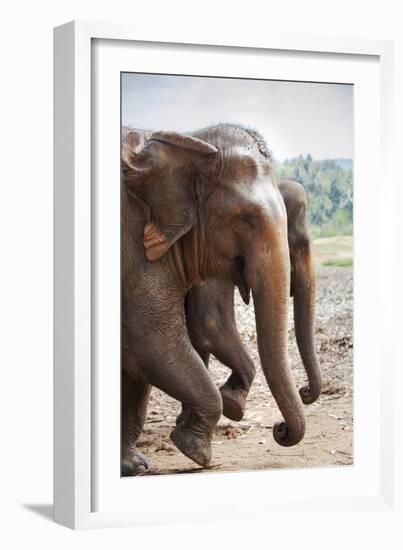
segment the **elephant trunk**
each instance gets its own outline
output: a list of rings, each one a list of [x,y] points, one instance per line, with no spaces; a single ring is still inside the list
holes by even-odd
[[[293,279],[294,299],[294,319],[296,339],[302,361],[308,377],[308,386],[300,387],[300,394],[302,399],[305,404],[310,404],[316,401],[321,393],[322,385],[322,379],[316,351],[314,345],[315,301],[315,276],[311,253],[310,243],[308,241],[294,259]]]
[[[291,373],[288,356],[288,310],[290,269],[288,245],[284,228],[279,227],[271,231],[271,238],[265,241],[267,245],[261,244],[247,268],[246,277],[253,294],[256,322],[258,347],[263,371],[273,396],[284,418],[284,422],[276,423],[273,428],[273,436],[276,442],[283,446],[291,446],[300,442],[305,432],[305,420],[302,402]],[[269,248],[267,242],[271,243]]]

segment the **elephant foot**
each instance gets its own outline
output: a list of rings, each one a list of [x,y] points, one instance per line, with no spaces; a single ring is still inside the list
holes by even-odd
[[[171,439],[178,449],[186,456],[202,467],[208,467],[210,463],[212,454],[210,441],[205,437],[203,438],[194,434],[182,423],[176,427],[170,435]]]
[[[246,402],[247,392],[244,390],[231,388],[230,386],[224,385],[220,388],[223,404],[223,412],[224,416],[230,419],[235,421],[239,421],[243,418],[246,406]]]
[[[132,476],[138,476],[143,475],[150,469],[150,465],[146,457],[141,453],[136,450],[126,454],[129,455],[122,459],[121,470],[121,474],[123,477]]]

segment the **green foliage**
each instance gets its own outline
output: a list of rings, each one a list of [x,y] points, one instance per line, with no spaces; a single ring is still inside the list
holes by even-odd
[[[282,163],[275,163],[275,171],[279,179],[289,178],[299,181],[304,187],[308,197],[311,233],[314,238],[321,237],[328,237],[336,235],[351,235],[353,224],[353,193],[352,170],[343,168],[338,160],[327,160],[315,161],[309,153],[306,157],[301,155],[297,158],[286,160]]]
[[[338,236],[319,238],[313,240],[313,246],[315,261],[318,265],[336,267],[350,267],[353,263],[353,237],[346,235],[338,235]]]
[[[322,265],[329,267],[351,267],[353,264],[353,260],[350,258],[346,259],[336,259],[325,261]]]

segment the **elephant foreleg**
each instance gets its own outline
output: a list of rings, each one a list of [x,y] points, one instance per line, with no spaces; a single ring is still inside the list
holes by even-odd
[[[220,389],[223,401],[223,414],[228,418],[238,421],[243,418],[246,405],[246,399],[255,375],[255,367],[241,340],[235,324],[233,299],[234,291],[233,282],[220,280],[211,280],[206,284],[195,285],[188,293],[186,303],[187,324],[190,340],[208,368],[209,354],[211,353],[222,363],[232,370],[232,374]],[[183,418],[184,412],[183,410],[178,420],[179,421]]]
[[[193,344],[194,347],[197,352],[205,365],[206,368],[208,369],[209,366],[210,354],[209,352],[200,348]],[[178,415],[176,419],[176,423],[177,425],[183,422],[190,412],[190,408],[186,405],[182,403],[182,408],[180,414]]]
[[[214,430],[222,412],[222,398],[204,365],[187,338],[185,342],[176,341],[172,350],[168,348],[148,369],[148,376],[150,383],[182,403],[189,412],[171,433],[171,438],[175,445],[187,456],[203,467],[207,467],[211,459],[211,443]]]
[[[246,400],[255,375],[255,367],[250,357],[246,351],[241,341],[235,326],[231,324],[226,326],[226,330],[216,334],[216,338],[212,341],[212,345],[210,350],[220,362],[232,369],[232,373],[225,383],[220,389],[223,401],[223,413],[227,418],[238,421],[243,418],[246,406]]]

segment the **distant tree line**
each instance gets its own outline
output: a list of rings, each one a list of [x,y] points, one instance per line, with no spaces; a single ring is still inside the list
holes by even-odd
[[[282,163],[275,162],[275,170],[278,178],[291,178],[296,180],[304,186],[308,197],[311,233],[314,238],[321,237],[328,237],[336,235],[352,235],[353,221],[353,188],[352,161],[348,159],[336,159],[315,161],[309,153],[306,157],[301,155],[297,158],[286,160]]]

